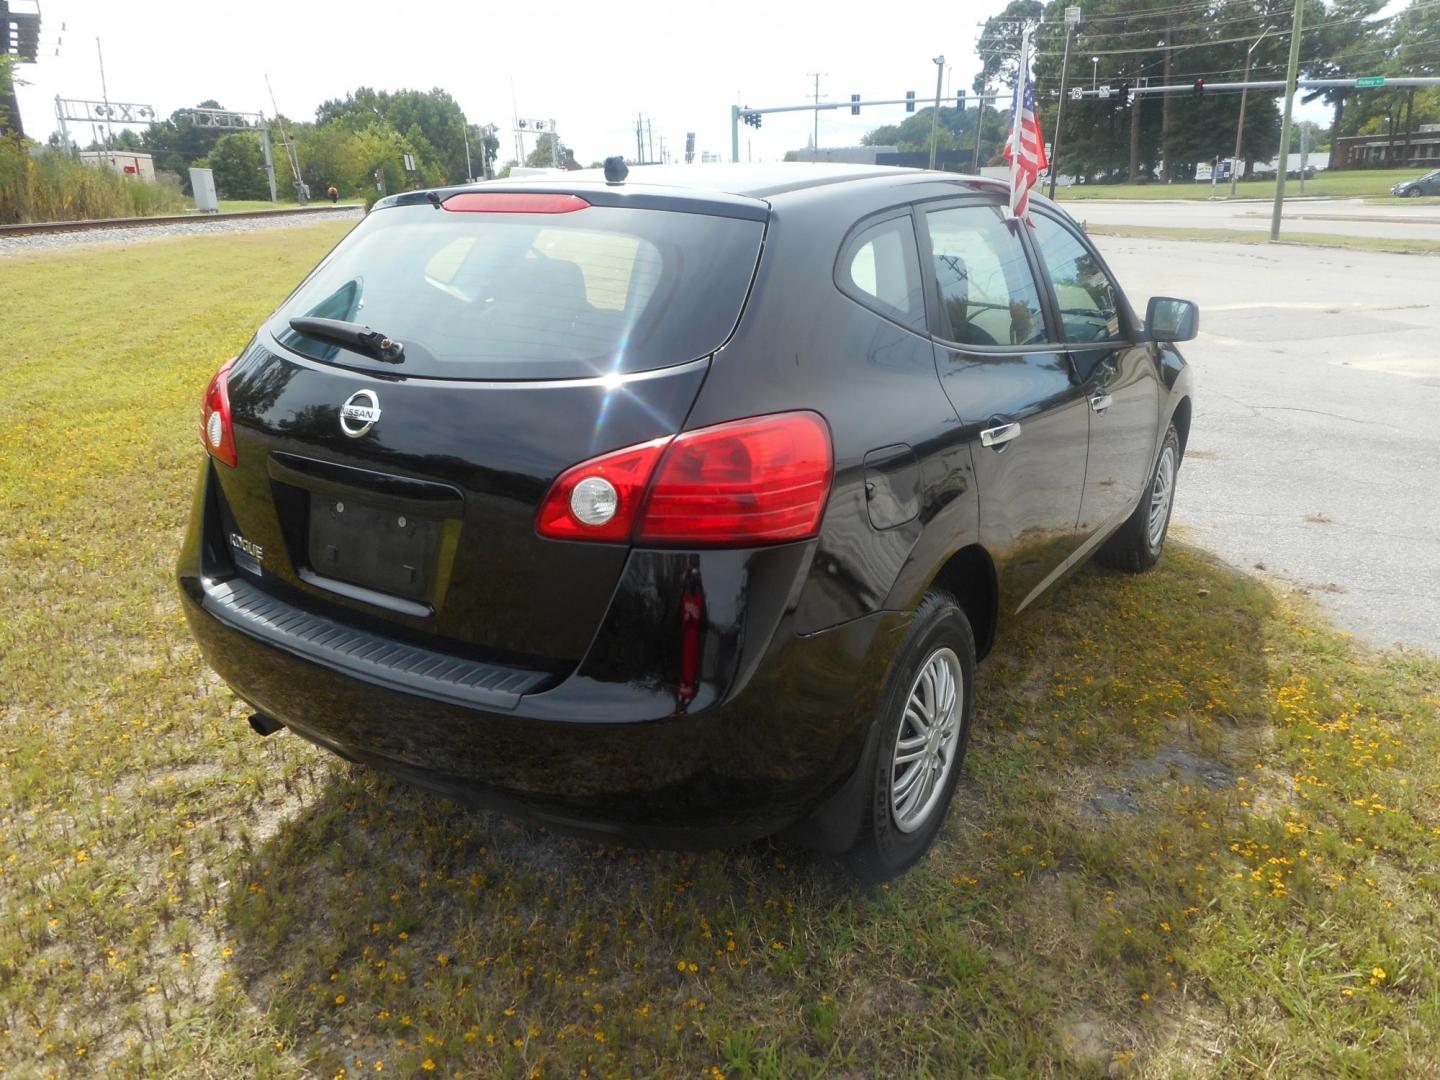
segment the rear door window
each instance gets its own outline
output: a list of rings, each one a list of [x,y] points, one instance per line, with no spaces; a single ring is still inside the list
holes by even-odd
[[[854,236],[843,248],[837,268],[837,282],[842,290],[865,306],[888,318],[920,331],[926,328],[923,285],[912,219],[908,213],[870,226]]]
[[[644,371],[686,362],[714,351],[727,339],[738,319],[755,270],[764,228],[760,221],[660,210],[593,205],[565,214],[454,212],[425,205],[388,207],[373,212],[288,299],[270,322],[271,333],[281,344],[314,359],[412,376],[475,379],[571,378]],[[331,318],[366,325],[405,345],[405,362],[397,368],[294,331],[288,321],[298,315]]]
[[[929,211],[925,215],[933,256],[935,274],[949,341],[987,347],[1037,344],[1049,341],[1037,286],[1022,244],[1003,217],[999,206],[978,204]]]

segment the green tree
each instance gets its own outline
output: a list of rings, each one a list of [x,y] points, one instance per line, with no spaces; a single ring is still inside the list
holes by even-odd
[[[317,125],[340,123],[357,132],[382,121],[405,137],[425,182],[439,184],[462,181],[466,176],[465,148],[466,126],[463,112],[448,92],[437,88],[430,91],[403,90],[392,93],[362,86],[344,97],[324,102],[316,112]]]
[[[558,136],[551,132],[545,132],[538,137],[534,147],[525,159],[525,165],[529,167],[550,167],[559,161],[563,161],[566,149],[564,143],[558,141]]]
[[[13,133],[23,138],[24,132],[15,91],[17,59],[11,55],[0,54],[0,136]]]
[[[1035,31],[1033,73],[1042,129],[1053,146],[1059,134],[1057,170],[1091,179],[1141,179],[1156,174],[1165,161],[1170,179],[1189,179],[1197,162],[1232,153],[1239,106],[1239,94],[1136,95],[1127,107],[1112,99],[1066,100],[1064,132],[1056,133],[1062,59],[1065,45],[1064,0],[1015,0],[1002,12],[988,21],[977,47],[983,64],[975,86],[1000,92],[1002,109],[1014,85],[1021,34],[1027,24]],[[1084,20],[1073,36],[1068,88],[1125,79],[1136,85],[1147,82],[1185,85],[1200,77],[1212,81],[1239,81],[1252,30],[1257,37],[1266,22],[1288,24],[1289,0],[1212,0],[1210,4],[1178,6],[1171,0],[1098,0],[1085,6]],[[1272,96],[1251,94],[1247,106],[1245,141],[1247,158],[1269,157],[1278,141],[1278,113]],[[1283,56],[1286,45],[1283,35],[1270,34],[1254,52],[1257,75]]]
[[[186,194],[191,194],[188,173],[189,167],[212,151],[224,132],[213,128],[196,126],[187,110],[177,110],[166,120],[149,126],[142,138],[145,149],[152,154],[157,171],[167,171],[177,176]],[[216,101],[211,99],[199,103],[198,108],[218,109],[223,107]]]
[[[213,173],[218,193],[224,198],[254,200],[269,198],[269,189],[258,135],[246,132],[232,132],[222,136],[204,160]]]
[[[1325,12],[1325,23],[1310,33],[1314,58],[1306,63],[1304,74],[1314,78],[1350,78],[1370,73],[1370,68],[1381,59],[1375,52],[1383,28],[1366,21],[1385,5],[1386,0],[1337,0]],[[1332,133],[1341,133],[1346,105],[1357,92],[1349,88],[1335,88],[1303,95],[1304,102],[1322,99],[1333,108]]]

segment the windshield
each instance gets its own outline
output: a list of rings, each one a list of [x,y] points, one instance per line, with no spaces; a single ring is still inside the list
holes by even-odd
[[[413,376],[482,379],[574,378],[648,370],[685,362],[713,351],[726,340],[737,321],[755,269],[763,231],[760,222],[690,213],[595,206],[564,214],[454,212],[421,205],[376,210],[349,235],[277,311],[268,328],[278,343],[314,359],[368,370],[379,366],[373,356],[297,332],[289,324],[294,317],[336,319],[369,327],[404,345],[404,364],[387,370]]]

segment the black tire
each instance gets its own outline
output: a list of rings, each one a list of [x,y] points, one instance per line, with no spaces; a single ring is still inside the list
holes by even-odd
[[[1406,193],[1407,197],[1415,198],[1420,196],[1424,193],[1418,188],[1411,188]]]
[[[1149,480],[1132,515],[1102,546],[1095,559],[1103,565],[1129,573],[1141,573],[1153,567],[1162,554],[1174,501],[1173,497],[1181,460],[1181,454],[1178,433],[1172,423],[1167,431]],[[1169,454],[1169,494],[1157,532],[1151,526],[1151,510]]]
[[[893,879],[917,862],[929,849],[942,826],[963,766],[973,712],[973,691],[976,660],[973,632],[965,613],[953,596],[934,590],[923,598],[889,673],[878,710],[875,760],[870,768],[868,799],[862,805],[862,818],[856,843],[845,856],[856,876],[877,882]],[[954,693],[959,724],[952,743],[936,742],[937,753],[950,746],[944,771],[914,809],[924,813],[902,826],[891,803],[898,771],[901,785],[920,762],[895,765],[897,745],[904,731],[918,731],[905,716],[912,692],[931,661],[945,666],[960,682]]]

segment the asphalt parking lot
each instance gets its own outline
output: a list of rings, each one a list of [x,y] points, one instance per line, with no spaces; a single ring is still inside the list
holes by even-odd
[[[1341,627],[1377,645],[1401,644],[1440,653],[1440,291],[1440,261],[1433,257],[1292,246],[1259,247],[1219,243],[1099,237],[1097,242],[1137,307],[1153,294],[1191,298],[1201,306],[1201,335],[1183,348],[1198,378],[1196,410],[1173,518],[1188,538],[1243,568],[1262,567],[1310,589]]]

